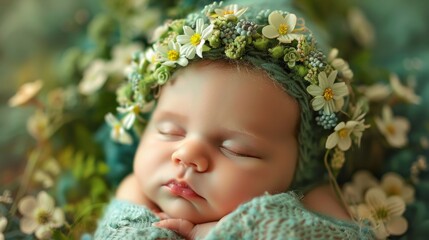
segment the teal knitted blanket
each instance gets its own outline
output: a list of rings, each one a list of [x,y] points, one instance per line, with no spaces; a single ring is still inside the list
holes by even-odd
[[[376,239],[367,225],[359,225],[353,222],[341,220],[333,218],[312,212],[304,208],[296,194],[290,192],[273,195],[265,195],[254,199],[240,206],[233,212],[227,216],[211,230],[205,239],[210,240],[243,239],[247,240],[258,239],[360,239]],[[143,206],[136,205],[125,201],[114,199],[107,208],[104,216],[99,223],[97,230],[95,234],[95,239],[184,239],[172,231],[152,226],[152,223],[161,220],[149,210]]]

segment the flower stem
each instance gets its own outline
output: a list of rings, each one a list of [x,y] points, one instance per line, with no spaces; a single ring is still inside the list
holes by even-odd
[[[24,172],[22,181],[18,189],[18,191],[10,211],[11,215],[15,215],[17,208],[17,201],[19,201],[26,191],[28,187],[29,183],[31,179],[31,176],[37,163],[40,158],[42,152],[42,148],[40,145],[37,149],[30,154],[28,162],[26,165]]]

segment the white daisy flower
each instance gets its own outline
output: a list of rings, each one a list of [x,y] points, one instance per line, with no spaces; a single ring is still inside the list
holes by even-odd
[[[183,45],[182,47],[184,52],[188,59],[193,59],[195,56],[195,52],[201,59],[202,57],[203,46],[205,42],[212,34],[214,25],[212,24],[208,25],[204,24],[203,18],[202,20],[201,18],[196,20],[196,27],[195,31],[188,26],[183,26],[184,34],[177,36],[177,41]]]
[[[21,231],[27,234],[35,233],[36,237],[39,239],[51,239],[52,235],[52,229],[61,227],[65,221],[65,217],[63,212],[60,208],[56,208],[54,203],[54,199],[50,196],[44,191],[42,191],[37,195],[37,199],[33,196],[27,196],[21,199],[18,204],[18,208],[23,217],[20,222],[20,227]]]
[[[148,103],[142,104],[137,103],[127,107],[119,107],[118,106],[117,111],[121,113],[126,114],[124,118],[122,119],[123,125],[126,129],[130,129],[134,123],[136,119],[138,119],[142,120],[141,116],[140,118],[140,113],[148,112],[152,110],[154,106],[154,101]]]
[[[83,74],[83,77],[78,86],[79,92],[84,95],[89,95],[97,91],[104,85],[107,80],[108,76],[108,65],[106,61],[99,59],[97,59],[92,62],[86,69]]]
[[[41,80],[37,80],[37,81],[26,83],[21,86],[16,94],[10,98],[8,103],[10,107],[14,107],[22,105],[28,102],[34,98],[43,86],[43,82]]]
[[[330,52],[327,59],[329,64],[330,63],[333,66],[335,70],[339,70],[338,71],[341,75],[342,76],[347,79],[352,79],[353,77],[353,73],[349,66],[349,65],[344,59],[336,57],[338,56],[338,49],[334,48],[330,51]]]
[[[415,94],[413,89],[411,87],[407,87],[401,84],[399,77],[395,74],[391,74],[390,77],[390,83],[394,93],[400,98],[404,100],[409,103],[418,104],[420,103],[421,99],[418,95]]]
[[[178,64],[182,66],[186,66],[188,64],[188,60],[183,52],[181,45],[178,43],[173,41],[169,41],[168,46],[157,46],[155,50],[156,51],[160,54],[159,56],[159,60],[163,65],[167,66],[174,67]]]
[[[293,40],[298,38],[300,34],[294,34],[293,32],[295,29],[297,18],[295,14],[288,13],[284,18],[280,12],[274,11],[268,17],[269,25],[265,26],[262,30],[262,34],[266,37],[270,39],[277,38],[280,42],[285,43],[289,43]]]
[[[381,180],[381,186],[384,191],[387,195],[388,196],[398,196],[402,198],[407,204],[412,203],[414,200],[414,196],[415,192],[414,188],[410,185],[405,183],[404,179],[399,175],[398,174],[393,172],[389,172],[389,173],[384,174]]]
[[[132,138],[130,134],[125,130],[122,124],[113,114],[109,113],[105,116],[106,123],[107,122],[112,128],[110,135],[113,140],[120,143],[125,144],[131,144],[132,142]]]
[[[405,203],[402,198],[395,196],[387,197],[385,193],[381,189],[377,188],[370,188],[365,195],[365,200],[366,204],[362,204],[357,207],[357,213],[360,218],[367,219],[371,221],[373,228],[375,234],[377,238],[384,239],[390,235],[401,235],[407,230],[408,226],[407,220],[402,216],[405,210]]]
[[[329,135],[325,145],[327,149],[331,149],[338,145],[339,150],[346,151],[351,147],[352,141],[351,137],[352,133],[356,135],[356,131],[355,128],[361,123],[357,121],[348,121],[347,123],[341,122],[336,126],[333,133]]]
[[[131,63],[133,54],[136,52],[142,51],[142,46],[139,44],[126,44],[128,45],[120,44],[122,45],[117,45],[113,48],[112,53],[112,59],[108,62],[106,67],[108,70],[108,74],[116,75],[120,77],[124,77],[128,75],[129,73],[129,68],[127,68]]]
[[[409,122],[406,118],[402,117],[393,117],[392,109],[387,105],[383,107],[382,114],[382,120],[378,117],[375,118],[375,122],[377,126],[380,131],[385,137],[387,141],[391,146],[396,147],[401,147],[407,144],[408,141],[407,134],[410,128]]]
[[[347,86],[344,82],[334,83],[337,75],[337,71],[332,71],[328,77],[324,71],[318,74],[319,85],[311,85],[307,87],[307,92],[314,96],[311,102],[314,110],[317,111],[323,108],[325,114],[330,114],[339,111],[342,107],[344,103],[343,97],[349,94]]]
[[[387,85],[383,84],[374,84],[370,86],[360,86],[358,89],[360,92],[364,94],[366,98],[370,101],[376,102],[381,101],[385,99],[390,95],[392,91],[391,90]]]
[[[343,185],[343,193],[346,199],[349,204],[358,204],[363,202],[364,200],[364,195],[366,191],[370,188],[379,186],[379,182],[378,181],[369,171],[365,170],[360,170],[353,174],[352,181],[348,182]]]
[[[229,19],[234,19],[239,18],[242,14],[246,12],[248,8],[238,8],[240,7],[236,4],[232,4],[221,9],[216,9],[214,10],[217,16],[219,17],[223,17]]]

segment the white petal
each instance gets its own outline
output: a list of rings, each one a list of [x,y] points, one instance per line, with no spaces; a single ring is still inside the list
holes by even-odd
[[[56,208],[53,213],[52,215],[52,219],[51,223],[52,227],[56,228],[60,227],[64,224],[65,220],[65,216],[63,210],[59,208]]]
[[[195,32],[199,33],[201,34],[203,30],[204,26],[204,22],[202,18],[200,18],[196,20],[196,28]]]
[[[347,151],[350,147],[352,142],[350,137],[346,137],[344,138],[340,138],[338,144],[339,149],[343,151]]]
[[[334,83],[337,76],[338,71],[334,70],[336,71],[332,71],[329,75],[328,78],[328,82],[331,87]]]
[[[111,126],[113,127],[115,124],[119,122],[117,119],[112,113],[108,113],[105,117],[106,122]]]
[[[306,90],[307,90],[307,92],[311,94],[313,96],[322,96],[323,92],[322,88],[318,87],[320,86],[315,85],[311,85],[309,86],[308,86]]]
[[[188,26],[184,26],[183,28],[185,35],[188,35],[189,37],[193,35],[195,33],[193,29]]]
[[[45,226],[41,226],[36,230],[35,234],[38,239],[51,239],[52,233],[52,231],[48,226],[44,225]]]
[[[3,232],[7,225],[7,221],[6,217],[1,216],[0,219],[0,233]]]
[[[326,104],[326,102],[322,96],[316,96],[316,97],[312,99],[311,103],[314,110],[317,111],[323,108]]]
[[[391,216],[398,216],[402,215],[405,211],[405,203],[403,199],[401,197],[397,196],[391,196],[393,197],[389,197],[386,201],[386,206]]]
[[[334,93],[334,98],[341,98],[349,94],[348,89],[345,83],[343,82],[339,82],[341,83],[336,83],[332,85],[332,89]]]
[[[183,66],[183,67],[188,65],[188,59],[187,59],[183,57],[182,57],[178,60],[178,64],[182,66]]]
[[[398,218],[394,218],[387,222],[386,227],[388,232],[393,235],[401,235],[406,232],[407,228],[408,228],[408,224],[406,219],[402,217],[396,217]]]
[[[212,33],[214,26],[215,25],[211,24],[206,28],[204,29],[201,35],[203,39],[206,39],[210,37]]]
[[[265,26],[262,30],[262,34],[266,37],[271,39],[274,38],[275,38],[279,36],[279,34],[277,30],[274,26],[270,25],[267,25],[269,26]]]
[[[20,200],[18,206],[19,212],[25,216],[27,216],[32,215],[37,206],[37,202],[35,198],[32,196],[26,196]]]
[[[329,135],[327,140],[325,146],[327,149],[331,149],[335,147],[338,143],[339,139],[338,134],[335,132]]]
[[[41,191],[37,196],[37,200],[38,206],[49,212],[53,211],[55,207],[54,200],[49,194],[44,191]]]
[[[296,15],[294,14],[287,14],[285,18],[285,22],[286,21],[289,28],[288,31],[288,33],[293,31],[296,25],[297,19]]]
[[[37,222],[34,220],[36,219],[30,218],[25,217],[20,220],[20,229],[23,233],[30,234],[31,234],[35,231],[38,226]]]
[[[273,26],[274,26],[277,30],[281,23],[282,24],[287,24],[286,20],[283,18],[282,14],[276,11],[274,12],[273,12],[268,16],[268,20],[269,24]]]
[[[318,75],[319,86],[323,89],[327,89],[325,88],[331,87],[332,84],[329,84],[328,79],[326,73],[327,72],[320,72]]]
[[[176,37],[177,42],[181,44],[185,44],[190,42],[190,36],[186,35],[180,35]]]
[[[195,48],[196,52],[197,55],[201,58],[203,58],[202,53],[202,47],[203,47],[201,44]]]
[[[372,188],[368,190],[365,195],[365,200],[369,206],[374,208],[378,208],[385,205],[386,197],[386,195],[381,189],[377,188]]]
[[[118,141],[123,144],[132,144],[132,138],[130,134],[124,131],[120,133],[118,137]]]

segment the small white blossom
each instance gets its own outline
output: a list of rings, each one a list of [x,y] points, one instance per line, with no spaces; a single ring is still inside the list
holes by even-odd
[[[238,18],[247,11],[248,8],[238,8],[240,7],[236,4],[232,4],[232,5],[227,6],[222,9],[216,9],[214,10],[217,16],[219,17],[223,17],[229,19],[234,19]]]
[[[120,77],[125,77],[130,73],[128,68],[126,67],[131,64],[132,60],[132,56],[133,54],[142,50],[142,48],[140,44],[132,44],[124,45],[120,44],[122,45],[116,45],[112,50],[112,60],[108,61],[106,66],[107,72],[110,75],[116,75]]]
[[[177,36],[177,41],[183,45],[183,50],[185,54],[188,59],[193,59],[195,56],[195,52],[201,59],[202,57],[203,46],[205,42],[211,35],[213,31],[214,25],[212,24],[208,25],[204,24],[204,20],[200,18],[196,22],[196,29],[194,30],[188,26],[183,26],[184,34]]]
[[[368,100],[376,102],[381,101],[387,98],[392,92],[390,88],[387,85],[383,84],[374,84],[370,86],[361,86],[357,89],[362,93],[363,93]]]
[[[358,133],[355,128],[360,124],[360,122],[354,121],[347,121],[347,123],[341,122],[334,128],[335,132],[334,132],[328,136],[328,138],[326,142],[326,147],[327,149],[331,149],[335,147],[337,145],[339,149],[343,151],[347,151],[351,146],[352,142],[351,135],[354,134]]]
[[[56,208],[54,202],[53,198],[43,191],[42,191],[37,195],[37,199],[33,196],[27,196],[21,199],[18,204],[18,208],[23,217],[20,222],[20,227],[21,231],[27,234],[35,233],[36,237],[39,239],[51,239],[52,235],[52,229],[61,227],[65,221],[65,217],[63,212],[60,208]]]
[[[90,95],[95,92],[99,90],[105,83],[107,81],[108,75],[108,67],[107,63],[103,60],[99,59],[97,59],[90,64],[88,68],[84,71],[83,75],[84,75],[78,86],[79,90],[80,93],[84,95]]]
[[[407,230],[408,226],[407,220],[402,216],[405,210],[405,203],[402,198],[397,196],[393,196],[387,197],[385,193],[381,189],[377,188],[370,188],[365,195],[365,204],[360,204],[357,209],[357,215],[362,219],[368,219],[372,224],[374,232],[377,238],[384,239],[390,235],[399,235],[403,234]]]
[[[350,68],[349,65],[344,59],[336,57],[338,56],[338,49],[334,48],[330,51],[330,52],[327,59],[330,64],[345,78],[348,79],[352,79],[353,77],[353,73]]]
[[[23,84],[19,89],[17,93],[9,99],[9,103],[8,101],[9,106],[14,107],[22,105],[28,102],[33,99],[40,90],[42,88],[43,84],[41,80],[39,80],[32,82]]]
[[[375,122],[377,126],[380,131],[385,137],[387,141],[391,146],[396,147],[401,147],[407,144],[408,141],[407,134],[410,128],[409,122],[406,118],[402,117],[394,117],[392,111],[390,107],[386,105],[383,107],[382,114],[382,120],[378,117],[375,118]]]
[[[368,171],[364,170],[360,170],[353,174],[352,181],[348,182],[343,185],[343,193],[346,199],[349,204],[358,204],[363,202],[365,192],[370,188],[374,187],[379,186],[379,183],[377,179]]]
[[[347,86],[344,82],[334,83],[337,75],[337,71],[332,71],[328,77],[324,71],[318,74],[319,85],[311,85],[307,87],[307,92],[314,96],[311,102],[314,110],[317,111],[323,108],[324,112],[328,114],[339,111],[344,103],[344,96],[349,94]]]
[[[122,121],[123,121],[123,124],[126,129],[130,129],[134,123],[136,119],[138,119],[142,120],[141,116],[140,118],[140,113],[148,112],[152,110],[154,106],[154,101],[153,101],[149,103],[141,104],[137,103],[127,107],[119,107],[118,106],[117,111],[121,113],[126,114]]]
[[[397,75],[391,73],[390,78],[390,83],[394,93],[400,98],[404,100],[409,103],[415,104],[419,104],[421,100],[419,96],[415,94],[413,89],[411,87],[407,87],[401,84],[401,83]]]
[[[132,138],[130,134],[125,130],[122,124],[113,114],[109,113],[105,116],[106,123],[107,122],[112,128],[110,135],[113,140],[120,143],[125,144],[131,144],[132,142]]]
[[[348,13],[347,16],[348,24],[350,28],[352,34],[354,38],[361,46],[368,47],[372,46],[374,43],[375,37],[375,33],[374,28],[370,22],[361,10],[357,8],[351,8]]]
[[[292,33],[295,29],[297,18],[295,14],[288,13],[284,18],[280,12],[274,11],[268,17],[269,25],[265,26],[262,30],[262,34],[266,37],[270,39],[277,38],[280,42],[284,43],[288,43],[292,42],[292,40],[296,39],[301,35]]]
[[[159,59],[162,64],[167,66],[174,67],[178,64],[182,66],[186,66],[188,64],[188,60],[183,52],[182,48],[180,44],[176,42],[170,41],[167,46],[157,46],[155,50],[156,51],[160,54],[160,59]]]

